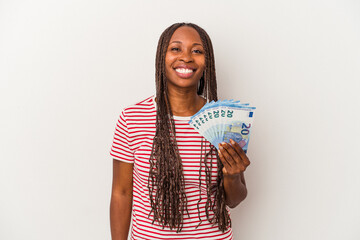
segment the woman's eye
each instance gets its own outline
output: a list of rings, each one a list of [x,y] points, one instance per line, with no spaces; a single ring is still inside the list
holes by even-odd
[[[171,48],[171,51],[179,51],[179,48],[175,47]]]
[[[195,53],[200,53],[198,54],[204,53],[200,50],[196,50],[198,49],[194,50]]]

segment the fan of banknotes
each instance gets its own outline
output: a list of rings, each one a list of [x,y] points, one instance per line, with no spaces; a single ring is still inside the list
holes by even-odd
[[[255,107],[249,106],[249,103],[240,103],[240,101],[228,100],[220,100],[218,101],[213,101],[204,105],[201,110],[191,117],[189,124],[213,145],[217,148],[219,143],[226,142],[230,142],[230,138],[238,143],[246,153],[247,152],[250,134],[252,126]]]

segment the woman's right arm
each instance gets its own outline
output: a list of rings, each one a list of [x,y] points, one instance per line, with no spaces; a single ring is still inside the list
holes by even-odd
[[[133,164],[120,161],[113,158],[113,175],[112,192],[110,206],[110,220],[111,232],[112,240],[127,240],[130,225],[132,209],[133,189]]]

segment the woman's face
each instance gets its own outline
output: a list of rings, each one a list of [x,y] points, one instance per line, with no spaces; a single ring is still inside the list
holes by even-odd
[[[168,48],[165,56],[166,76],[168,80],[168,88],[174,88],[193,89],[197,92],[198,83],[203,74],[205,67],[205,60],[204,49],[203,44],[200,37],[198,33],[194,28],[186,26],[182,26],[177,29],[173,34],[170,40]]]

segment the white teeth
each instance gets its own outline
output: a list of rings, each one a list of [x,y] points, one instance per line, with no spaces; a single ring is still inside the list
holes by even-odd
[[[181,73],[190,73],[194,71],[192,69],[182,68],[176,68],[175,71]]]

